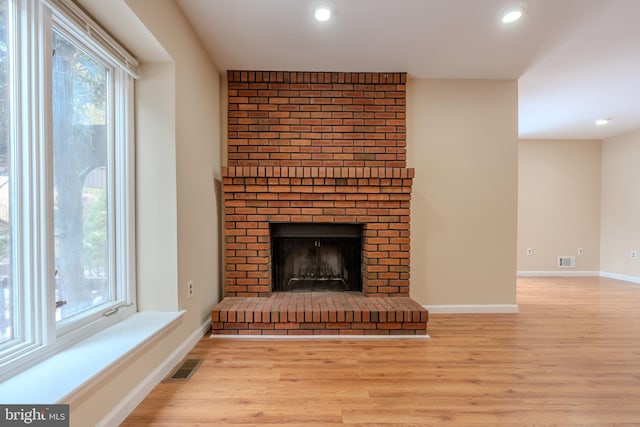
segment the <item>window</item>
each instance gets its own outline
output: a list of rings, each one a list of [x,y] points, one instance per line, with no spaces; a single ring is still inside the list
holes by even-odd
[[[135,287],[133,187],[133,82],[137,62],[69,0],[0,0],[0,356],[1,380],[42,358],[98,331],[135,311]]]
[[[110,288],[109,223],[108,195],[110,188],[108,181],[110,142],[107,134],[108,82],[111,70],[74,44],[68,37],[54,30],[53,34],[52,79],[54,226],[55,246],[56,320],[64,320],[112,300],[113,293]]]

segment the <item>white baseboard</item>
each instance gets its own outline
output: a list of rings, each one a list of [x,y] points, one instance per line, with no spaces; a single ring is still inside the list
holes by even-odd
[[[208,320],[199,327],[161,364],[155,369],[142,381],[115,407],[97,424],[97,427],[106,427],[120,425],[126,418],[143,400],[171,371],[189,352],[205,334],[212,324]]]
[[[640,284],[640,277],[600,271],[517,271],[517,277],[604,277],[624,281]]]
[[[600,277],[600,272],[598,271],[517,271],[517,277]]]
[[[459,305],[424,305],[424,308],[428,310],[430,314],[482,314],[505,313],[518,313],[519,309],[517,304],[488,304],[484,305],[468,304],[461,304]]]
[[[600,276],[613,279],[630,282],[638,284],[640,284],[640,277],[623,275],[614,273],[606,272],[600,272]]]

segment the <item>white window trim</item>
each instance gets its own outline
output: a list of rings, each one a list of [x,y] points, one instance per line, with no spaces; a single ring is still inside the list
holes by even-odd
[[[15,133],[12,143],[12,170],[21,170],[21,175],[11,184],[14,197],[11,205],[12,231],[17,240],[29,243],[27,252],[14,250],[11,258],[15,260],[14,277],[19,285],[14,300],[14,317],[22,322],[16,322],[16,330],[23,338],[22,342],[10,342],[0,346],[0,382],[5,380],[129,317],[137,311],[135,289],[135,157],[133,114],[133,77],[137,69],[137,62],[74,4],[67,0],[16,0],[15,18],[18,59],[11,73],[19,86],[12,96],[16,114],[12,117]],[[124,97],[117,91],[110,97],[117,115],[119,110],[123,121],[113,120],[117,125],[109,131],[110,138],[122,138],[124,143],[114,143],[114,152],[110,154],[116,167],[112,203],[116,204],[112,227],[119,247],[112,262],[116,264],[114,279],[117,285],[117,300],[100,306],[93,314],[76,323],[56,325],[55,310],[50,307],[55,300],[53,240],[53,213],[47,207],[53,206],[52,184],[53,180],[51,128],[51,30],[55,24],[81,37],[91,34],[99,34],[98,40],[109,41],[105,51],[94,40],[83,43],[91,48],[99,47],[105,57],[127,67],[114,72],[118,84],[126,84],[129,95]],[[84,23],[86,32],[74,27],[79,21]],[[58,7],[73,14],[66,16]],[[51,212],[43,216],[39,212]]]

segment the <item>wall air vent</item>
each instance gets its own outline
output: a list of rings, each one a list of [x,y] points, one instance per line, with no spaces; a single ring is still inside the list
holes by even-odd
[[[575,268],[575,257],[573,256],[559,256],[558,259],[558,268]]]

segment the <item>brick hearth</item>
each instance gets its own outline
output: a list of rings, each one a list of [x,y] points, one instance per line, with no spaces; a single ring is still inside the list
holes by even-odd
[[[312,334],[329,330],[348,331],[426,331],[426,311],[409,298],[410,220],[410,199],[414,170],[406,167],[406,73],[318,73],[229,71],[228,75],[228,165],[222,169],[225,219],[225,253],[224,300],[212,312],[213,329],[232,333],[235,324],[238,333],[258,330],[264,333],[275,333],[281,330]],[[281,295],[272,293],[270,223],[350,223],[362,225],[362,294],[337,296],[324,293]],[[325,299],[344,301],[344,309],[326,309],[326,317],[346,318],[347,313],[378,313],[377,317],[395,321],[351,321],[347,327],[327,328],[328,324],[346,322],[315,321],[313,308],[303,322],[289,320],[287,307],[287,322],[268,316],[270,325],[264,325],[265,314],[285,299],[298,310],[305,298],[311,298],[323,307]],[[410,304],[409,315],[396,322],[395,308],[400,303]],[[415,312],[424,312],[420,316],[421,328],[413,321]],[[229,321],[240,316],[253,321]],[[403,329],[402,323],[413,325]]]
[[[384,298],[367,298],[358,293],[348,292],[277,292],[268,297],[228,297],[213,311],[212,326],[213,334],[267,335],[425,335],[428,316],[427,311],[414,301],[407,297]]]

